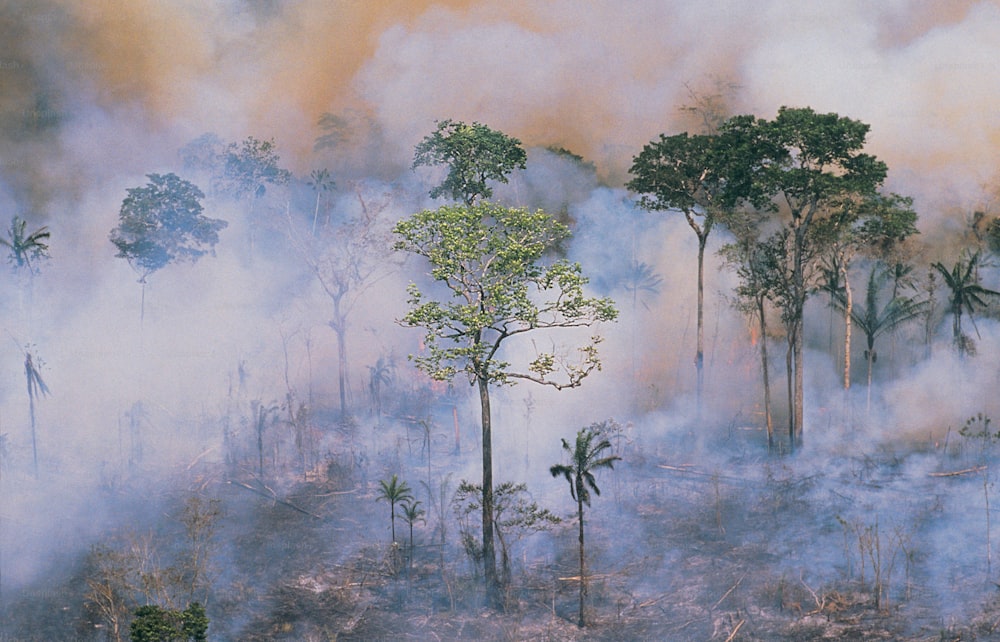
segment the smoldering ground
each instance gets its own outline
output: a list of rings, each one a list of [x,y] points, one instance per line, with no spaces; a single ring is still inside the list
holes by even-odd
[[[713,234],[707,276],[707,412],[699,417],[694,400],[694,237],[681,218],[640,212],[622,186],[632,157],[655,136],[699,125],[681,106],[716,91],[728,111],[772,117],[780,105],[807,105],[871,124],[869,149],[890,166],[889,188],[915,197],[926,260],[955,257],[969,213],[992,208],[995,196],[998,3],[852,2],[823,7],[780,0],[752,4],[662,2],[523,5],[465,2],[15,2],[0,7],[0,207],[52,232],[52,257],[31,280],[4,284],[5,367],[0,372],[0,433],[5,434],[2,565],[5,602],[53,573],[51,559],[71,559],[124,523],[155,523],[154,509],[125,513],[115,493],[127,485],[148,489],[190,467],[225,461],[221,424],[250,414],[250,402],[280,405],[291,391],[329,414],[337,406],[335,338],[328,325],[330,302],[284,237],[286,210],[306,221],[313,201],[305,179],[313,168],[332,167],[338,186],[323,206],[330,217],[347,216],[388,194],[382,215],[394,220],[435,204],[426,197],[429,174],[409,171],[413,146],[444,117],[481,122],[520,138],[530,150],[528,168],[496,191],[502,201],[546,208],[574,227],[568,252],[592,277],[593,290],[617,298],[623,317],[604,331],[604,368],[576,392],[507,388],[497,395],[497,460],[511,479],[525,480],[545,505],[565,507],[566,493],[545,471],[560,458],[559,438],[611,416],[630,425],[631,456],[617,475],[637,474],[623,489],[650,516],[675,480],[655,464],[693,464],[708,474],[729,468],[734,451],[753,461],[736,481],[679,488],[693,529],[702,499],[774,508],[777,484],[810,478],[802,499],[824,514],[789,523],[765,543],[784,540],[780,553],[791,585],[805,566],[808,586],[846,576],[848,559],[868,552],[855,546],[879,514],[884,533],[906,533],[921,559],[922,586],[953,583],[982,564],[984,520],[977,481],[927,476],[974,465],[958,432],[974,413],[996,414],[995,322],[979,320],[979,356],[971,368],[952,354],[947,319],[935,328],[928,348],[914,328],[883,356],[869,411],[863,384],[842,395],[829,315],[818,296],[810,305],[806,451],[772,479],[756,470],[760,445],[759,378],[751,328],[729,303],[734,278],[713,257],[726,232]],[[248,261],[246,206],[213,198],[211,215],[229,222],[214,256],[162,270],[148,281],[145,319],[139,320],[140,286],[107,239],[127,189],[144,183],[147,172],[184,172],[178,150],[206,131],[228,141],[274,138],[295,181],[268,194],[260,211],[273,218],[271,247]],[[350,318],[352,402],[361,408],[369,369],[381,357],[394,357],[398,380],[420,381],[404,357],[419,349],[417,335],[393,322],[405,310],[405,283],[424,276],[413,261],[368,289]],[[419,458],[399,430],[362,424],[356,450],[364,449],[371,482],[398,461],[414,468]],[[52,394],[37,402],[40,473],[34,477],[23,369],[25,348],[39,356]],[[461,450],[476,446],[474,401],[460,380],[434,434],[450,444],[454,416],[461,422]],[[662,564],[657,577],[677,572],[682,529],[663,546],[636,515],[617,522]],[[628,289],[630,271],[642,263],[658,278],[654,287]],[[604,570],[629,561],[610,541],[593,562]],[[964,612],[945,590],[924,589],[943,614]],[[455,477],[477,478],[474,459],[449,464]],[[342,443],[328,433],[316,445],[338,458]],[[146,448],[141,463],[132,448],[138,430]],[[980,604],[972,586],[963,596],[970,612]],[[915,494],[935,501],[903,503],[892,498]],[[774,337],[774,365],[782,365],[780,337]],[[986,284],[997,287],[996,270],[986,269]],[[400,384],[399,399],[421,402]],[[333,133],[331,144],[316,148],[317,137]],[[895,461],[894,451],[921,453]]]

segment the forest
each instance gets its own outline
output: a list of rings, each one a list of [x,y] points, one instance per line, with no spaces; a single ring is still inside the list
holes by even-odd
[[[816,89],[764,84],[750,67],[678,65],[636,99],[594,94],[594,105],[537,104],[524,96],[548,95],[504,67],[468,92],[494,98],[505,80],[521,104],[471,99],[424,73],[444,60],[437,46],[468,53],[487,49],[493,37],[530,50],[595,34],[612,13],[583,13],[577,26],[525,8],[523,15],[477,3],[401,3],[395,14],[341,3],[210,2],[211,8],[164,8],[148,2],[113,19],[114,10],[99,2],[91,12],[56,0],[0,7],[0,313],[7,350],[0,351],[0,640],[986,640],[1000,638],[999,572],[993,570],[1000,405],[1000,183],[995,179],[995,132],[967,139],[953,130],[954,150],[928,122],[945,127],[942,108],[836,100]],[[920,13],[907,18],[877,9],[834,17],[848,25],[880,10],[875,53],[904,70],[898,54],[997,20],[1000,10],[991,3],[963,3],[963,12]],[[305,46],[315,20],[334,30],[365,24],[369,41]],[[953,63],[950,72],[980,83],[988,65]],[[614,78],[643,57],[626,47]],[[644,3],[632,24],[665,17]],[[745,54],[769,51],[763,42],[736,42]],[[540,87],[559,82],[539,63]],[[823,15],[801,14],[802,24],[823,24]],[[491,58],[452,62],[488,68]]]

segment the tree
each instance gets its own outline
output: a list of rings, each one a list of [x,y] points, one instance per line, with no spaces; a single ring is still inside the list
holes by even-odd
[[[132,642],[204,642],[207,638],[208,619],[203,606],[198,603],[192,603],[183,611],[164,608],[154,604],[150,604],[138,607],[135,611],[135,617],[130,626],[130,638]]]
[[[526,154],[519,140],[474,121],[471,125],[448,119],[437,123],[436,131],[425,137],[416,147],[412,167],[446,165],[449,171],[443,182],[430,190],[430,196],[435,199],[445,195],[470,207],[480,200],[492,197],[492,189],[486,184],[489,180],[507,183],[507,175],[515,169],[524,169],[526,165]]]
[[[322,194],[335,189],[336,183],[332,178],[328,169],[325,168],[317,170],[313,170],[310,174],[308,182],[309,186],[313,189],[316,195],[314,211],[312,223],[312,235],[315,236]]]
[[[31,435],[32,442],[34,475],[37,479],[38,473],[38,457],[36,431],[36,418],[35,405],[36,399],[49,394],[49,389],[41,377],[40,369],[43,365],[41,361],[32,355],[31,351],[27,347],[24,351],[25,355],[25,360],[24,364],[29,402]]]
[[[450,295],[437,300],[428,297],[413,283],[408,287],[410,311],[399,321],[405,326],[425,328],[425,355],[411,357],[416,366],[438,381],[450,381],[461,371],[478,387],[481,411],[483,468],[482,497],[484,572],[489,603],[500,606],[491,516],[493,512],[492,431],[489,386],[510,384],[524,380],[561,389],[576,387],[601,364],[597,353],[598,335],[578,349],[580,359],[572,361],[555,350],[538,353],[532,362],[516,367],[506,360],[501,348],[522,335],[589,326],[618,317],[611,299],[586,297],[584,290],[587,281],[579,265],[565,260],[543,261],[547,254],[569,235],[569,230],[541,211],[533,212],[486,203],[473,206],[445,206],[435,210],[426,210],[398,223],[395,230],[399,239],[395,247],[425,258],[430,264],[430,276]]]
[[[409,554],[408,558],[411,565],[413,556],[414,544],[413,527],[416,522],[424,520],[425,511],[420,508],[421,502],[411,497],[403,502],[401,506],[402,510],[402,518],[409,528]]]
[[[139,282],[142,286],[141,319],[144,315],[145,284],[151,274],[175,261],[195,261],[213,250],[219,239],[218,233],[229,225],[226,221],[204,217],[201,202],[205,195],[195,185],[172,174],[148,174],[149,183],[145,186],[128,189],[119,214],[119,225],[111,231],[109,238],[118,251],[116,257],[125,259],[140,276]]]
[[[827,217],[816,222],[814,232],[816,239],[814,243],[826,251],[828,258],[828,267],[823,268],[826,277],[823,287],[831,296],[831,301],[844,312],[845,336],[843,386],[845,390],[850,389],[851,335],[853,312],[853,293],[850,283],[850,268],[855,255],[859,253],[888,258],[896,247],[917,231],[916,226],[917,214],[912,208],[912,199],[895,194],[885,195],[876,193],[860,199],[848,198]]]
[[[698,412],[701,413],[704,380],[704,253],[711,231],[724,213],[746,199],[761,201],[761,195],[754,191],[745,168],[755,164],[755,156],[761,153],[760,147],[748,144],[747,128],[739,126],[747,117],[738,117],[725,122],[718,133],[691,135],[686,132],[670,136],[661,134],[659,140],[645,145],[629,170],[633,177],[625,186],[640,195],[640,206],[649,211],[672,211],[682,213],[698,239],[697,268],[697,306],[695,368]]]
[[[501,555],[501,584],[505,586],[509,583],[511,575],[511,549],[515,543],[527,535],[547,530],[560,522],[560,518],[531,500],[526,483],[505,482],[495,486],[493,494],[493,524]],[[482,490],[481,485],[462,480],[452,501],[454,510],[459,519],[460,536],[467,553],[475,560],[482,558],[482,550],[474,535],[474,530],[467,523],[468,516],[481,511]]]
[[[976,308],[988,306],[985,297],[1000,296],[1000,292],[985,288],[979,283],[978,268],[981,253],[976,252],[966,259],[959,259],[950,271],[940,262],[933,263],[932,268],[941,274],[950,292],[949,305],[953,318],[953,341],[961,356],[975,355],[975,344],[971,338],[965,334],[962,328],[962,315],[967,312],[971,323],[979,336],[978,329],[975,325],[974,314]]]
[[[13,216],[6,238],[0,237],[0,245],[8,249],[8,260],[17,271],[25,270],[30,274],[35,274],[38,270],[37,262],[49,258],[49,248],[47,242],[51,235],[47,226],[43,226],[30,233],[27,232],[27,222],[19,217]],[[33,260],[37,264],[32,264]]]
[[[770,372],[768,350],[767,302],[776,296],[781,287],[781,272],[784,261],[785,245],[784,236],[780,234],[759,241],[760,227],[764,221],[758,212],[751,210],[728,217],[727,225],[737,240],[724,246],[720,251],[726,263],[735,268],[739,283],[736,288],[736,308],[757,322],[760,351],[765,421],[769,453],[773,453],[776,449],[771,401]]]
[[[341,419],[348,415],[349,366],[348,349],[348,335],[352,313],[373,286],[388,275],[396,266],[393,255],[388,251],[392,244],[388,218],[382,213],[390,206],[392,192],[385,192],[374,197],[364,185],[356,182],[353,186],[360,211],[355,215],[347,215],[335,225],[325,226],[317,237],[300,232],[294,220],[288,216],[288,230],[292,243],[315,277],[332,304],[331,317],[328,324],[336,335],[338,356],[338,384]]]
[[[622,459],[618,455],[602,456],[605,451],[611,448],[611,443],[598,431],[595,425],[578,431],[575,442],[572,446],[562,438],[562,446],[569,459],[569,464],[558,464],[550,467],[550,472],[553,477],[564,476],[570,487],[571,496],[577,503],[579,559],[580,582],[579,587],[579,613],[578,626],[585,627],[586,568],[585,559],[584,516],[584,505],[589,507],[591,502],[590,490],[596,495],[600,495],[600,490],[596,483],[594,472],[602,468],[613,469],[614,461]]]
[[[892,331],[901,325],[916,318],[922,314],[928,302],[901,296],[894,296],[883,306],[879,307],[878,296],[881,283],[885,275],[880,273],[877,267],[873,267],[869,275],[864,305],[852,307],[850,313],[852,321],[861,329],[866,339],[866,349],[864,354],[867,365],[867,404],[870,409],[871,387],[873,367],[877,359],[875,348],[875,341],[878,336]],[[833,296],[834,305],[843,310],[847,309],[846,294],[836,292]]]
[[[292,176],[290,171],[280,167],[280,158],[274,140],[260,140],[250,136],[239,144],[230,142],[222,156],[220,174],[215,177],[213,187],[219,192],[227,194],[238,199],[247,198],[249,203],[247,217],[250,234],[250,250],[254,250],[255,240],[255,228],[254,211],[257,200],[265,195],[268,185],[277,186],[287,184]]]
[[[815,223],[837,212],[846,200],[872,197],[885,178],[888,167],[873,156],[861,152],[870,128],[867,124],[832,113],[818,114],[810,108],[794,108],[782,107],[773,121],[750,119],[738,123],[737,129],[757,130],[757,135],[744,138],[754,142],[760,162],[758,167],[745,168],[759,192],[773,197],[785,213],[783,227],[788,233],[788,268],[789,280],[783,313],[789,332],[791,380],[793,385],[789,426],[793,449],[802,444],[804,391],[803,354],[804,340],[803,323],[805,303],[813,285],[813,275],[819,254],[813,232]]]
[[[413,500],[412,491],[406,482],[400,482],[397,475],[393,474],[390,480],[380,480],[380,485],[376,501],[384,500],[390,503],[390,513],[392,542],[396,543],[395,532],[395,505]]]

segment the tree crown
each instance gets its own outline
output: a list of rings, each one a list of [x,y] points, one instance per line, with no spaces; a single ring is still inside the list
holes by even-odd
[[[491,198],[493,189],[486,182],[490,180],[507,184],[507,175],[515,169],[524,169],[526,165],[526,155],[519,140],[476,122],[469,124],[448,119],[438,123],[435,131],[427,136],[416,146],[412,167],[446,165],[449,171],[443,182],[430,190],[431,198],[449,196],[456,201],[472,206],[477,200]]]
[[[554,352],[538,354],[524,372],[516,372],[497,355],[502,342],[513,336],[540,329],[581,327],[615,319],[618,313],[610,299],[586,297],[584,287],[588,281],[582,274],[580,265],[563,260],[543,260],[570,231],[543,212],[534,212],[487,203],[474,206],[447,206],[419,213],[396,225],[397,248],[425,257],[430,265],[430,277],[450,291],[450,296],[439,300],[427,298],[414,283],[409,286],[409,312],[400,320],[403,325],[426,328],[426,356],[412,357],[418,367],[437,380],[451,380],[458,371],[468,372],[472,381],[481,380],[506,384],[512,378],[527,379],[561,388],[579,385],[582,378],[600,366],[596,351],[597,337],[581,349],[581,362],[570,364]],[[547,377],[560,370],[566,377],[561,383]]]

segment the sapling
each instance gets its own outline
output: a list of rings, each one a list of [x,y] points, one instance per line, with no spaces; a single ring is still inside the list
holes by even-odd
[[[414,500],[413,499],[412,491],[405,481],[399,481],[398,476],[394,473],[389,480],[380,480],[380,485],[376,501],[384,500],[390,503],[390,514],[392,542],[394,545],[396,541],[395,532],[395,505]]]
[[[987,576],[991,575],[991,525],[989,491],[992,484],[989,465],[992,448],[1000,438],[1000,431],[994,433],[990,431],[991,418],[981,412],[968,419],[959,434],[967,439],[978,440],[980,461],[979,468],[982,474],[985,510]]]

